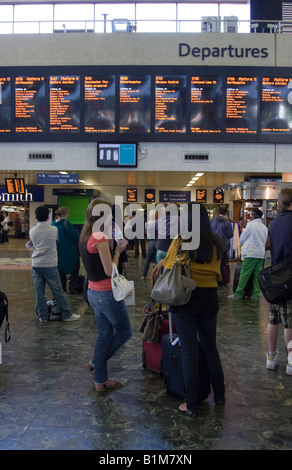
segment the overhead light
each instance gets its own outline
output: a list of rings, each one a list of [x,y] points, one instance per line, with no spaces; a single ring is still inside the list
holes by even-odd
[[[64,171],[59,171],[60,174],[68,174],[68,172]]]
[[[83,183],[87,183],[85,182],[87,181],[79,179],[79,182]]]
[[[194,176],[196,177],[193,177],[191,181],[195,181],[199,179],[199,176]]]
[[[199,177],[204,175],[204,173],[203,172],[199,172],[195,174],[197,175],[195,176]]]

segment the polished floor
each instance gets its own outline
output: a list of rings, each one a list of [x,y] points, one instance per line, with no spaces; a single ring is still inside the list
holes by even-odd
[[[36,316],[34,306],[34,291],[30,271],[0,271],[0,290],[6,293],[9,299],[11,342],[4,344],[4,331],[0,331],[3,361],[0,367],[0,450],[91,450],[114,451],[136,450],[153,451],[236,450],[292,450],[292,377],[285,374],[286,360],[282,329],[280,329],[279,348],[282,359],[277,371],[266,370],[265,361],[267,346],[266,330],[268,306],[263,297],[259,303],[248,300],[233,301],[226,298],[232,291],[231,285],[219,289],[221,309],[218,318],[218,343],[226,379],[226,402],[224,406],[215,405],[212,396],[200,406],[198,418],[188,418],[178,411],[179,399],[166,393],[162,378],[142,368],[142,344],[140,334],[137,330],[143,315],[143,307],[150,300],[151,284],[150,272],[146,281],[139,280],[144,259],[135,259],[131,255],[128,266],[128,277],[135,280],[136,298],[135,306],[128,307],[133,330],[132,338],[123,349],[110,360],[109,366],[112,378],[124,382],[124,387],[114,391],[102,393],[96,393],[86,364],[91,358],[97,333],[94,316],[80,294],[68,296],[74,312],[81,315],[80,321],[70,323],[54,322],[40,324]],[[30,257],[29,252],[25,249],[23,240],[11,240],[8,245],[0,244],[0,257]],[[230,263],[233,271],[235,263]]]

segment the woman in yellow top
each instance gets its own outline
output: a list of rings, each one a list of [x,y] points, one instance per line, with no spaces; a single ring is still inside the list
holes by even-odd
[[[182,362],[186,401],[179,406],[179,410],[191,416],[197,415],[199,396],[198,386],[199,382],[198,367],[198,341],[199,339],[207,365],[216,404],[223,404],[225,400],[225,393],[224,376],[216,342],[216,333],[217,315],[219,308],[217,293],[218,284],[221,280],[220,263],[221,243],[219,237],[211,231],[208,215],[204,206],[200,205],[200,243],[198,249],[189,251],[191,261],[190,263],[191,277],[196,281],[196,288],[192,293],[190,301],[185,306],[171,307],[172,316],[175,323],[180,341],[182,354]],[[179,241],[175,239],[168,250],[166,258],[155,267],[153,274],[155,278],[162,267],[170,269],[172,265],[170,261],[177,252]],[[197,222],[191,220],[192,214],[192,202],[188,208],[188,233]]]

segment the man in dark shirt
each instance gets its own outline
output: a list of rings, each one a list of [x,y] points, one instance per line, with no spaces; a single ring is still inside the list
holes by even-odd
[[[271,262],[272,265],[286,258],[292,257],[292,188],[285,188],[280,193],[278,199],[278,204],[279,214],[277,218],[272,221],[269,227]],[[270,304],[268,328],[267,332],[269,351],[267,355],[266,367],[273,370],[279,363],[279,353],[276,348],[278,335],[278,326],[282,321],[284,329],[284,338],[288,354],[288,362],[286,368],[286,375],[292,375],[292,360],[291,356],[292,346],[292,299],[288,299],[285,303],[279,304]]]

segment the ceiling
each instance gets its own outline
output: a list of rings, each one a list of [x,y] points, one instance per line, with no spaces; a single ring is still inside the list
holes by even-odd
[[[79,175],[79,180],[83,180],[87,183],[78,183],[83,187],[89,184],[93,189],[97,189],[103,186],[127,186],[155,188],[173,188],[182,190],[186,188],[187,183],[194,177],[196,172],[192,171],[168,171],[160,172],[132,170],[128,171],[120,170],[98,170],[94,171],[76,171]],[[245,178],[252,175],[251,173],[235,172],[209,172],[202,175],[194,185],[198,187],[219,187],[225,185],[244,182]],[[0,173],[0,186],[5,186],[5,178],[11,177],[24,178],[25,184],[31,186],[37,184],[37,174],[42,171],[28,171],[2,170]],[[45,170],[44,173],[59,173],[56,170],[51,172]]]

